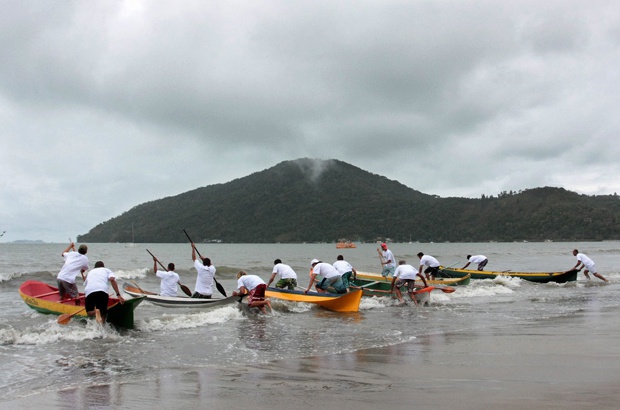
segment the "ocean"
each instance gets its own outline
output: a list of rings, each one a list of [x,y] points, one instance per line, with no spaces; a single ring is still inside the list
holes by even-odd
[[[452,293],[432,292],[430,307],[399,306],[393,298],[364,298],[357,313],[337,313],[307,304],[273,301],[274,314],[259,315],[232,305],[211,310],[163,308],[144,302],[135,310],[136,330],[121,330],[78,319],[64,326],[57,324],[57,316],[40,314],[26,306],[18,294],[19,285],[30,278],[55,285],[55,276],[63,262],[61,254],[67,244],[0,244],[0,407],[47,408],[168,408],[192,408],[212,402],[229,408],[241,404],[240,397],[256,397],[257,408],[305,408],[314,398],[329,397],[331,389],[342,390],[342,405],[364,398],[355,408],[370,408],[384,403],[391,394],[376,373],[384,373],[399,380],[407,376],[412,390],[429,381],[414,377],[415,369],[425,367],[425,354],[437,354],[438,349],[458,349],[459,335],[483,335],[480,342],[498,344],[497,334],[506,331],[519,336],[533,327],[550,330],[548,336],[572,332],[587,317],[593,320],[617,311],[620,304],[620,242],[545,243],[389,243],[395,257],[418,267],[418,251],[435,256],[444,266],[464,266],[467,254],[485,254],[489,259],[486,271],[565,271],[577,263],[571,252],[574,247],[590,256],[610,284],[595,278],[589,281],[580,272],[577,282],[540,284],[503,277],[487,280],[474,280]],[[241,269],[267,280],[276,257],[297,271],[300,286],[307,285],[311,259],[333,263],[339,253],[360,272],[380,272],[377,244],[358,244],[356,249],[338,249],[332,244],[197,244],[202,255],[210,257],[217,269],[216,277],[230,295],[236,286],[235,274]],[[182,282],[193,290],[196,276],[192,265],[190,244],[92,244],[88,244],[90,265],[101,259],[117,276],[119,283],[135,281],[144,289],[158,292],[159,286],[147,248],[165,264],[174,262]],[[333,374],[343,373],[315,390],[308,388],[314,370],[300,364],[318,363]],[[262,398],[265,379],[264,368],[277,373],[283,401]],[[411,375],[390,375],[392,352],[402,352],[402,360],[411,362]],[[235,378],[245,381],[238,391],[230,385]],[[382,360],[370,360],[369,352],[381,352]],[[588,340],[605,337],[588,329]],[[609,346],[614,358],[620,358],[617,347]],[[287,393],[302,401],[286,402]],[[499,380],[510,377],[508,372],[495,376]],[[268,388],[276,389],[273,379]],[[494,371],[501,373],[500,363]],[[392,407],[400,408],[397,400]]]

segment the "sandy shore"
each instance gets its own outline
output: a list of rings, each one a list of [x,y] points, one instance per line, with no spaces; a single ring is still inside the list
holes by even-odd
[[[4,408],[42,409],[57,408],[189,409],[196,408],[228,409],[232,408],[289,409],[323,408],[344,410],[366,408],[415,409],[540,409],[620,408],[620,348],[617,340],[620,333],[620,320],[615,312],[583,312],[571,317],[527,323],[509,328],[496,328],[421,337],[410,343],[384,348],[369,349],[350,354],[271,362],[264,366],[242,366],[232,358],[229,368],[191,370],[163,369],[148,381],[86,388],[81,387],[53,393],[42,394],[0,404]]]

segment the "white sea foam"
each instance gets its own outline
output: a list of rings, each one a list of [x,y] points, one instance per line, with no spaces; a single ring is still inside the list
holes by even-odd
[[[83,321],[76,320],[66,325],[62,325],[58,324],[54,315],[54,319],[44,324],[34,327],[29,327],[22,330],[17,330],[11,327],[0,329],[0,344],[5,345],[43,345],[65,340],[70,341],[81,342],[85,340],[100,339],[117,340],[122,337],[108,324],[102,326],[93,320]]]
[[[148,274],[149,270],[148,268],[138,268],[140,269],[128,270],[118,270],[114,271],[115,276],[119,279],[128,279],[126,280],[135,279],[142,279],[146,278],[147,274]]]
[[[235,306],[226,306],[217,309],[192,313],[171,314],[167,313],[160,317],[141,321],[137,321],[136,325],[141,330],[151,331],[174,330],[194,328],[207,325],[220,324],[232,320],[242,319],[243,315],[239,308]]]
[[[20,272],[12,273],[7,273],[1,272],[0,275],[0,283],[8,282],[9,281],[15,278],[18,278],[24,275],[24,273],[18,273]]]

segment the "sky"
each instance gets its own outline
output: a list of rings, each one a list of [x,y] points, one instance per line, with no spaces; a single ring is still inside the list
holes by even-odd
[[[478,197],[551,185],[588,195],[612,194],[620,190],[620,4],[617,0],[477,1],[473,0],[281,1],[194,0],[158,1],[3,1],[0,23],[0,233],[6,231],[0,242],[28,239],[62,243],[142,203],[239,178],[297,158],[338,159],[425,193],[446,197]]]

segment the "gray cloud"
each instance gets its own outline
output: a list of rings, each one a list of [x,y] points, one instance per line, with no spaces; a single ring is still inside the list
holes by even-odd
[[[229,181],[299,157],[340,159],[430,194],[474,197],[546,185],[560,186],[583,193],[613,193],[620,188],[617,144],[620,47],[619,5],[614,1],[512,1],[327,2],[208,3],[193,1],[147,3],[138,0],[97,3],[73,2],[52,3],[34,2],[5,4],[0,19],[0,113],[2,180],[0,187],[0,230],[7,230],[4,240],[27,238],[65,240],[144,201],[176,194],[201,186]]]

